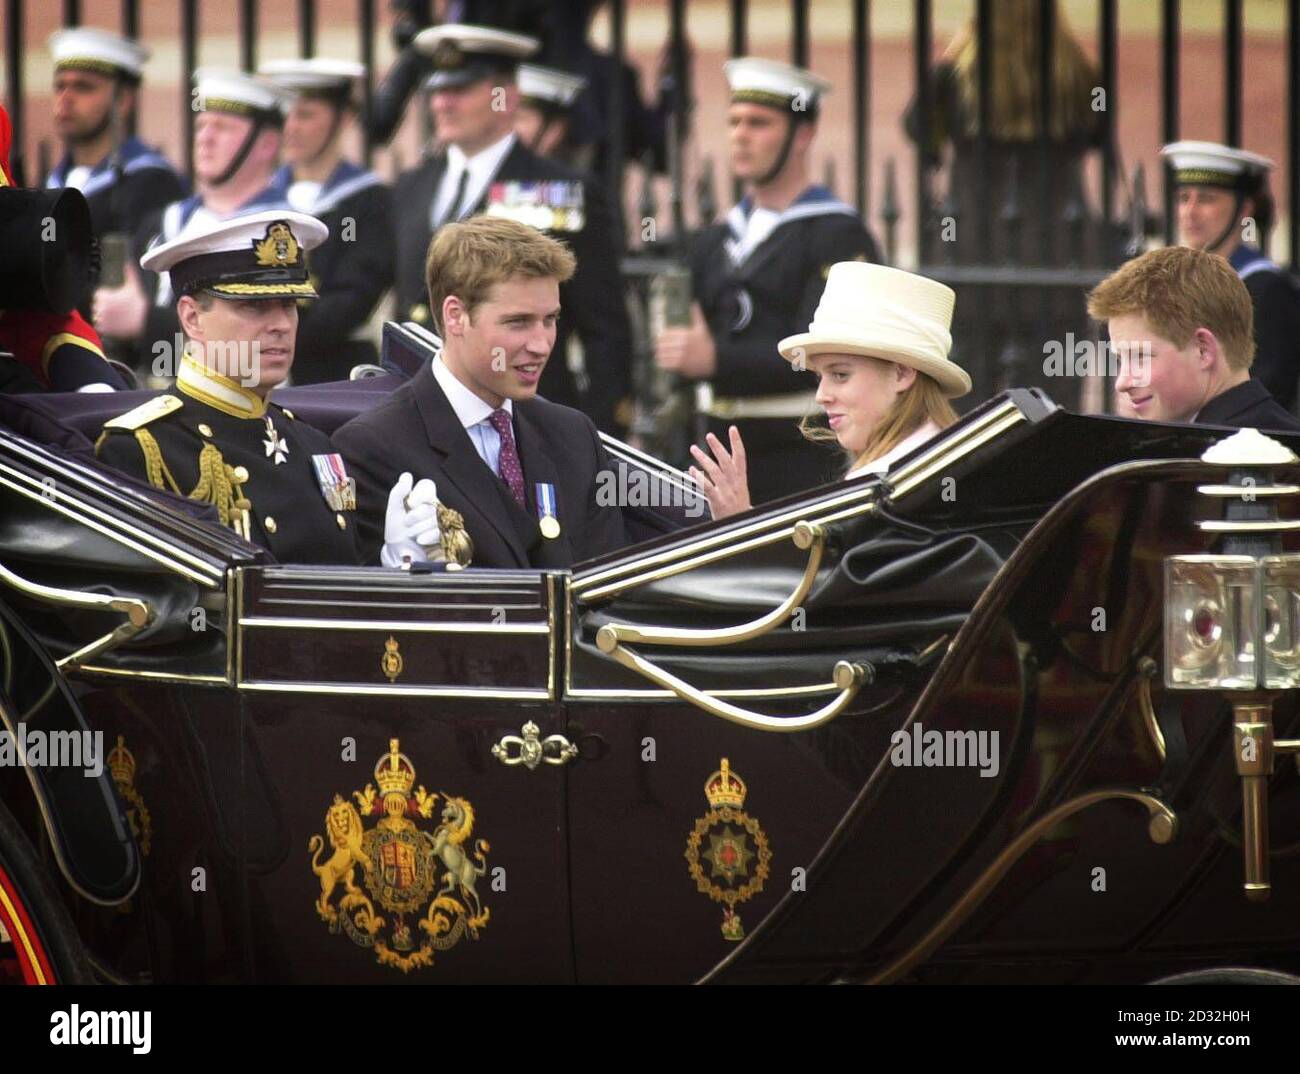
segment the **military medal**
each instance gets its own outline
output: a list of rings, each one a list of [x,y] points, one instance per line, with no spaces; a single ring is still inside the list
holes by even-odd
[[[552,540],[559,537],[561,529],[557,516],[556,503],[556,497],[554,485],[546,483],[535,484],[537,509],[539,516],[539,528],[544,538]]]
[[[356,509],[355,491],[355,479],[348,476],[341,455],[336,454],[318,454],[312,456],[312,465],[323,495],[331,509],[337,512]]]
[[[265,420],[267,433],[267,438],[263,442],[267,458],[274,457],[274,464],[278,465],[287,461],[289,446],[280,436],[273,424],[271,419],[268,415]]]

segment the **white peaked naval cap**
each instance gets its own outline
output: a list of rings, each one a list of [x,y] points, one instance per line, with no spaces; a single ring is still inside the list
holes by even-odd
[[[224,112],[253,118],[282,119],[291,100],[291,93],[271,82],[235,69],[205,66],[197,69],[193,74],[197,105],[200,111]]]
[[[258,71],[260,77],[294,93],[350,93],[355,84],[366,75],[366,67],[358,62],[325,57],[271,60],[260,65]]]
[[[431,90],[464,86],[495,75],[502,71],[513,71],[519,61],[533,55],[539,50],[541,43],[538,38],[482,26],[452,23],[431,27],[418,33],[412,42],[416,51],[431,58],[435,70],[424,83],[425,88]]]
[[[234,299],[311,298],[317,295],[311,283],[305,253],[319,246],[328,236],[328,228],[314,217],[286,210],[265,210],[183,231],[181,235],[148,251],[141,259],[141,267],[152,272],[170,272],[173,291],[178,294],[206,291],[221,297]]]
[[[521,96],[565,108],[569,108],[588,82],[585,78],[554,68],[522,63],[517,71],[517,83]]]
[[[1271,159],[1256,153],[1216,143],[1201,141],[1180,141],[1163,146],[1160,154],[1168,160],[1175,173],[1175,182],[1180,185],[1208,185],[1235,188],[1266,174],[1275,166]]]
[[[56,71],[68,69],[87,70],[110,76],[122,74],[138,79],[151,51],[132,39],[101,29],[85,27],[58,30],[49,36],[48,43],[53,58]]]
[[[829,271],[824,292],[807,331],[781,340],[777,348],[788,362],[826,352],[877,358],[908,365],[932,377],[950,398],[967,394],[972,386],[968,373],[948,358],[952,346],[951,325],[956,293],[946,285],[919,275],[881,265],[853,261],[835,263]]]
[[[724,71],[730,87],[732,102],[754,103],[791,111],[811,111],[822,96],[833,87],[829,81],[809,71],[778,61],[755,57],[744,57],[726,61]]]

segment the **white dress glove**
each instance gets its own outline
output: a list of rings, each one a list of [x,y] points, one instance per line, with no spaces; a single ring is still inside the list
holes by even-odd
[[[381,550],[381,564],[388,567],[401,567],[406,559],[411,562],[440,561],[444,559],[441,549],[441,536],[437,519],[437,501],[436,484],[427,478],[415,484],[410,472],[404,472],[390,491],[386,512],[384,544]]]

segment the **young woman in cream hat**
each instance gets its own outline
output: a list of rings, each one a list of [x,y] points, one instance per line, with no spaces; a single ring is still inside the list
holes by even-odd
[[[826,415],[829,428],[802,425],[805,437],[837,440],[850,461],[846,479],[877,475],[957,420],[948,400],[968,393],[972,385],[968,374],[949,359],[954,292],[945,285],[915,274],[866,262],[840,262],[831,267],[820,303],[807,332],[783,339],[778,346],[780,354],[798,370],[808,370],[818,378],[816,401]],[[691,448],[698,465],[689,470],[709,501],[715,520],[750,509],[745,454],[739,431],[730,428],[730,451],[711,433],[706,440],[714,456],[695,446]]]

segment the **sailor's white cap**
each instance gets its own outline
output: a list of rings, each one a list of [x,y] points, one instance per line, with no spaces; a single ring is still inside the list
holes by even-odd
[[[289,92],[345,97],[350,95],[357,82],[365,77],[366,67],[359,62],[323,57],[272,60],[259,65],[258,75]]]
[[[520,64],[517,74],[517,82],[521,96],[525,99],[568,109],[587,84],[587,79],[559,69],[529,64]]]
[[[291,98],[289,92],[276,84],[235,69],[205,66],[197,69],[193,76],[198,110],[222,112],[281,123]]]
[[[435,69],[425,83],[425,88],[431,90],[463,86],[514,69],[519,62],[537,52],[541,44],[538,38],[482,26],[463,24],[445,24],[424,29],[414,38],[413,45],[418,52],[431,58]]]
[[[328,228],[313,216],[286,210],[266,210],[185,230],[179,237],[150,249],[141,259],[141,267],[152,272],[170,271],[173,291],[178,294],[206,291],[228,299],[254,299],[317,296],[309,278],[305,253],[319,246],[328,236]]]
[[[1202,185],[1219,186],[1233,189],[1249,184],[1268,173],[1274,166],[1273,160],[1256,153],[1207,141],[1180,141],[1163,146],[1160,153],[1172,165],[1177,185]]]
[[[724,71],[730,87],[732,102],[756,103],[792,112],[814,112],[819,99],[833,87],[829,81],[807,70],[774,60],[756,57],[744,57],[728,60],[724,65]]]
[[[148,49],[134,40],[102,29],[87,27],[60,29],[49,36],[48,45],[54,60],[55,71],[69,69],[86,70],[109,76],[125,75],[132,79],[138,79],[150,54]]]

